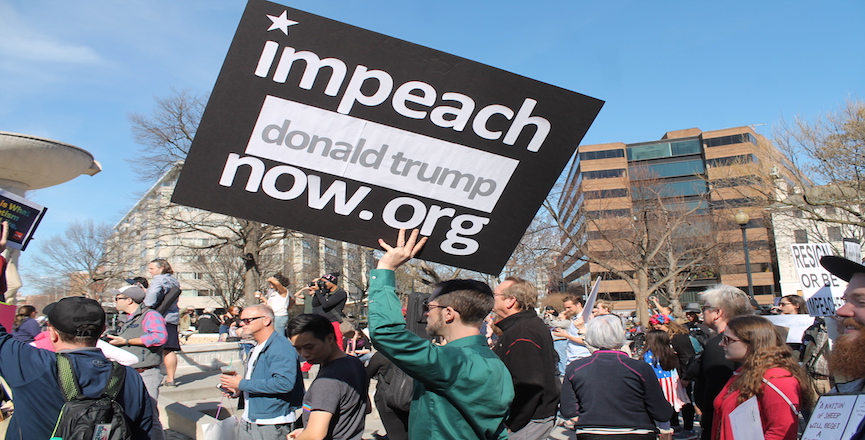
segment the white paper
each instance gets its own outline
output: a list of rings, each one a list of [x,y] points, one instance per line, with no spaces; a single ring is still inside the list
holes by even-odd
[[[592,316],[592,310],[598,294],[600,285],[601,277],[599,276],[596,280],[588,297],[585,302],[584,308],[581,316],[582,316],[584,323],[588,323]]]
[[[857,395],[825,395],[820,397],[807,424],[801,440],[840,440],[849,438],[852,433],[845,435],[845,429],[848,425],[848,421],[856,403]]]
[[[757,398],[754,396],[747,400],[737,407],[728,415],[733,435],[733,440],[764,440],[763,430]]]
[[[865,395],[857,395],[857,400],[853,406],[846,428],[841,438],[844,440],[850,439],[856,431],[859,425],[865,417]]]
[[[798,344],[802,343],[804,331],[814,323],[814,317],[803,314],[794,314],[792,315],[768,315],[763,317],[771,321],[774,325],[789,328],[787,338],[785,342]]]

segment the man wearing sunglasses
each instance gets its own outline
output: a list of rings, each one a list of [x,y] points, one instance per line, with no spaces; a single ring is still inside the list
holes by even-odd
[[[485,283],[472,280],[453,280],[439,283],[426,304],[427,314],[427,331],[430,335],[442,337],[447,344],[439,346],[407,330],[400,302],[395,291],[394,270],[416,255],[426,242],[426,238],[418,239],[419,231],[415,229],[407,239],[404,230],[400,230],[395,248],[380,239],[379,243],[386,252],[370,275],[369,314],[371,336],[376,348],[416,381],[409,419],[409,438],[445,440],[483,439],[488,440],[509,438],[503,419],[514,397],[514,390],[511,375],[502,361],[487,346],[485,337],[479,334],[480,325],[494,306],[493,292]]]
[[[299,357],[294,347],[285,337],[282,331],[276,331],[274,327],[274,312],[269,306],[261,304],[247,307],[240,313],[238,335],[251,335],[257,344],[250,355],[244,375],[232,374],[223,374],[220,379],[221,385],[229,390],[232,395],[241,394],[245,402],[245,410],[242,415],[237,430],[237,440],[268,439],[283,439],[294,430],[297,419],[295,411],[301,407],[304,391],[304,386],[300,370]]]
[[[159,367],[162,362],[163,346],[168,341],[168,334],[164,317],[158,312],[142,306],[145,296],[145,291],[136,284],[108,291],[115,298],[115,306],[118,311],[126,314],[126,321],[122,323],[117,336],[106,334],[110,344],[117,346],[137,356],[141,361],[131,366],[140,374],[153,403],[153,428],[150,435],[153,440],[160,440],[164,438],[163,429],[158,417],[157,401],[159,393],[159,387],[163,378]]]

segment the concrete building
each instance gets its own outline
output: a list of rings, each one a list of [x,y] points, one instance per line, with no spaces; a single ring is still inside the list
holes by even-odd
[[[797,204],[796,200],[776,204],[771,215],[774,232],[776,252],[778,260],[781,296],[802,294],[791,252],[791,245],[803,243],[826,243],[830,245],[835,255],[849,257],[845,253],[845,241],[861,244],[865,235],[865,231],[858,225],[858,217],[838,206],[838,200],[846,200],[841,205],[850,201],[831,196],[837,193],[828,185],[812,189],[812,195],[816,193],[832,199],[831,205],[820,207],[813,207],[814,213],[824,218],[837,221],[819,221],[811,219],[802,210],[789,206]],[[802,197],[794,187],[789,197],[793,199]],[[778,182],[779,190],[786,191],[787,187],[782,182]]]
[[[180,307],[223,307],[223,297],[242,297],[244,263],[250,263],[239,242],[237,233],[243,220],[169,203],[182,165],[178,163],[162,176],[136,203],[117,224],[107,250],[109,264],[105,269],[116,285],[120,279],[136,276],[151,277],[147,272],[147,263],[156,258],[164,258],[170,263],[183,290],[180,300]],[[340,272],[340,285],[350,294],[349,304],[360,302],[373,261],[370,249],[335,240],[270,226],[266,226],[263,231],[271,237],[264,241],[264,248],[256,263],[261,275],[261,285],[256,289],[264,291],[266,278],[279,271],[293,283],[287,288],[293,293],[324,273]]]
[[[564,281],[577,291],[597,277],[602,277],[600,295],[624,302],[622,309],[634,308],[634,293],[628,284],[600,264],[585,261],[587,255],[608,256],[605,262],[623,271],[628,267],[614,241],[622,235],[633,235],[634,247],[647,243],[666,231],[663,221],[670,223],[678,220],[676,212],[687,221],[676,223],[689,227],[670,241],[683,253],[689,244],[707,241],[719,242],[715,256],[702,262],[689,280],[692,291],[718,282],[737,286],[746,291],[748,287],[741,229],[733,219],[738,211],[745,211],[751,219],[746,226],[754,291],[761,302],[766,302],[777,293],[776,264],[771,226],[761,206],[765,205],[765,191],[753,190],[757,174],[754,167],[772,166],[766,147],[769,143],[749,126],[704,132],[696,128],[669,132],[659,140],[628,144],[620,142],[580,146],[565,185],[565,191],[559,205],[560,217],[568,232],[562,265]],[[664,218],[649,205],[653,200],[668,212]],[[692,301],[696,295],[685,293],[681,301]],[[638,227],[640,222],[644,222],[641,237]]]

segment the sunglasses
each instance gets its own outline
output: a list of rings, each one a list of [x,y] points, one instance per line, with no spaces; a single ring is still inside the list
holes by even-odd
[[[259,317],[243,318],[238,320],[238,323],[244,325],[248,325],[252,322],[256,320],[265,317],[263,316],[257,316]]]

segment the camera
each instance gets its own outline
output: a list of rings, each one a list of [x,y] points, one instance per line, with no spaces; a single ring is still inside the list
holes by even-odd
[[[327,287],[326,281],[319,279],[316,283],[319,290],[326,292],[330,290]]]

